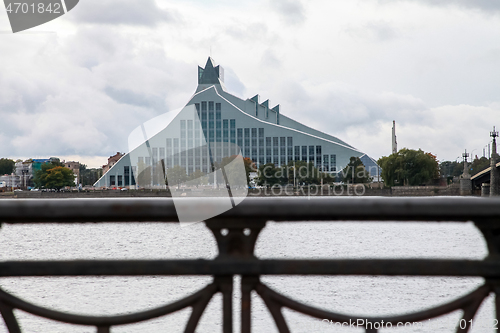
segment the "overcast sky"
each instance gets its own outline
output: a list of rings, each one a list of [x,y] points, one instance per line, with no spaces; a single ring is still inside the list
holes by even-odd
[[[322,0],[192,1],[182,0],[82,0],[73,10],[56,20],[21,33],[12,34],[4,6],[0,9],[0,157],[19,158],[43,158],[54,156],[82,161],[92,167],[100,166],[117,151],[127,152],[127,136],[138,125],[162,113],[184,106],[197,88],[197,65],[204,66],[209,54],[225,69],[227,91],[245,99],[260,93],[261,100],[271,99],[271,107],[280,103],[282,114],[340,138],[376,159],[391,153],[391,121],[396,120],[398,146],[432,152],[440,160],[455,160],[466,149],[481,157],[493,125],[500,126],[500,1],[484,0],[362,0],[358,1]]]

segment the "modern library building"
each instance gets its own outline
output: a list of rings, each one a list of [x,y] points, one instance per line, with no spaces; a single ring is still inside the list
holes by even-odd
[[[224,72],[222,66],[216,66],[210,57],[204,68],[198,67],[198,86],[194,95],[182,110],[168,112],[138,127],[129,138],[129,152],[116,163],[95,183],[95,187],[126,187],[130,186],[159,187],[165,186],[165,173],[176,165],[186,169],[188,175],[198,170],[207,174],[224,158],[240,153],[244,157],[250,158],[257,166],[269,163],[281,165],[294,161],[303,161],[312,162],[321,171],[335,174],[348,164],[351,157],[359,157],[372,176],[377,176],[378,170],[375,160],[340,139],[309,127],[281,114],[279,104],[271,108],[268,100],[261,102],[258,95],[244,100],[227,92],[224,83]],[[146,171],[148,175],[138,184],[141,173]],[[315,114],[312,109],[309,114]]]

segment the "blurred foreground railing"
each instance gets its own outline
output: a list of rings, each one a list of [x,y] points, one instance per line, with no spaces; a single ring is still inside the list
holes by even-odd
[[[53,320],[80,325],[95,326],[98,333],[109,332],[112,326],[134,323],[166,315],[188,307],[193,308],[184,332],[194,332],[207,305],[215,293],[221,293],[223,298],[223,333],[233,332],[232,323],[233,277],[241,274],[241,332],[251,332],[251,292],[256,291],[264,301],[281,333],[290,331],[282,313],[282,308],[288,308],[319,319],[342,323],[357,322],[357,317],[323,310],[300,303],[276,292],[260,281],[260,275],[387,275],[422,276],[464,276],[485,278],[485,284],[474,291],[452,302],[427,310],[401,316],[365,318],[365,332],[378,332],[381,323],[396,327],[398,323],[423,321],[461,309],[464,313],[456,332],[468,332],[476,312],[485,298],[492,292],[496,294],[496,319],[500,314],[500,204],[499,199],[468,198],[248,198],[231,210],[205,222],[217,241],[219,253],[214,260],[86,260],[64,261],[0,261],[0,277],[53,276],[212,275],[213,282],[197,292],[179,301],[153,309],[133,314],[116,316],[87,316],[63,313],[30,304],[0,289],[0,311],[10,333],[22,332],[12,310],[17,309]],[[473,221],[483,234],[488,245],[489,255],[485,260],[388,259],[336,260],[262,260],[255,257],[254,250],[257,237],[268,221],[286,222],[299,221],[419,221],[460,222]],[[0,223],[16,224],[22,223],[125,222],[151,221],[160,222],[178,222],[173,199],[50,199],[32,200],[10,199],[0,200]],[[197,209],[208,209],[212,199],[185,198],[184,200]]]

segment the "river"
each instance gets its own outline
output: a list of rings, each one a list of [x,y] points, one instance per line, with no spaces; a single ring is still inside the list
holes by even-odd
[[[484,239],[472,223],[323,222],[269,223],[260,235],[255,252],[260,258],[453,258],[482,259],[487,253]],[[214,258],[217,253],[215,240],[202,223],[182,227],[178,224],[156,223],[138,223],[134,224],[95,224],[3,225],[0,231],[0,260],[83,259],[123,259]],[[333,311],[364,316],[401,314],[441,304],[465,294],[481,284],[483,278],[413,277],[266,277],[262,280],[275,289],[298,300]],[[205,277],[136,277],[86,278],[61,277],[57,278],[0,278],[1,287],[31,302],[63,311],[85,314],[123,314],[155,307],[179,299],[201,288],[212,279]],[[112,328],[112,332],[181,332],[191,310],[187,309],[171,315],[142,323]],[[93,327],[66,325],[16,311],[24,332],[96,332]],[[285,310],[292,332],[365,332],[361,329],[340,328],[300,314]],[[401,329],[383,329],[379,332],[453,332],[460,319],[461,311],[427,322],[423,326]],[[211,301],[195,332],[221,332],[220,315],[221,297],[217,296]],[[277,332],[270,316],[261,301],[254,294],[253,305],[253,332]],[[493,332],[493,297],[489,296],[480,308],[471,332]],[[239,332],[238,279],[235,279],[234,331]],[[7,332],[4,324],[0,322],[0,332]]]

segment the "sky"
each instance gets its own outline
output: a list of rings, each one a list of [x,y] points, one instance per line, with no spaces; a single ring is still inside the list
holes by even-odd
[[[488,0],[352,0],[256,0],[252,1],[146,0],[81,0],[75,8],[60,18],[23,32],[12,34],[4,6],[0,8],[0,158],[44,158],[55,156],[68,160],[78,160],[92,167],[99,167],[118,151],[127,152],[127,138],[133,129],[153,117],[184,106],[193,94],[197,85],[197,66],[204,66],[209,55],[225,69],[225,82],[228,92],[245,99],[260,94],[261,101],[269,99],[272,107],[279,103],[281,113],[321,131],[336,136],[376,159],[391,154],[392,120],[396,121],[398,148],[421,149],[436,155],[438,160],[457,160],[465,150],[481,157],[490,140],[489,134],[493,126],[500,126],[500,2]]]

